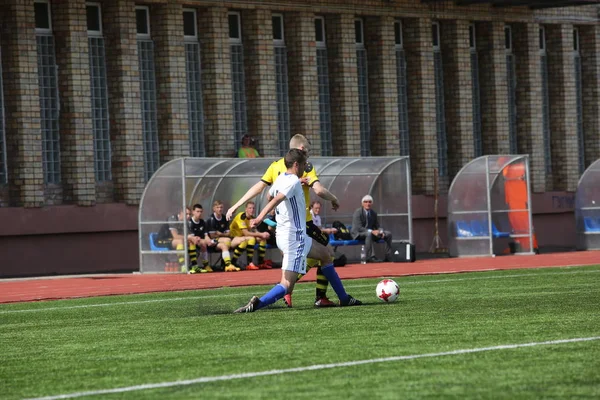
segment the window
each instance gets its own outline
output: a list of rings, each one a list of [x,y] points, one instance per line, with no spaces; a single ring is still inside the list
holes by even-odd
[[[86,3],[90,73],[90,90],[92,113],[92,122],[94,146],[94,155],[95,177],[97,182],[110,181],[112,178],[111,167],[111,149],[109,125],[108,98],[105,46],[104,39],[102,35],[102,27],[101,8],[98,3]]]
[[[395,42],[397,86],[398,96],[398,119],[399,127],[400,149],[400,155],[406,156],[410,155],[410,141],[409,136],[408,113],[407,85],[406,62],[406,57],[403,45],[402,24],[399,20],[394,22]]]
[[[543,142],[544,154],[545,170],[546,174],[552,174],[551,144],[550,117],[550,105],[548,79],[548,68],[546,48],[546,41],[545,28],[540,26],[539,33],[539,53],[540,57],[541,79],[542,116],[542,122]]]
[[[432,41],[434,64],[434,69],[436,108],[436,123],[437,145],[438,171],[438,176],[448,176],[448,151],[447,136],[445,120],[444,86],[442,57],[440,43],[440,27],[439,22],[435,21],[432,24]]]
[[[579,32],[578,28],[573,28],[573,47],[574,63],[576,104],[577,116],[577,127],[578,149],[578,165],[580,174],[584,172],[586,167],[585,156],[585,139],[583,125],[583,112],[582,73],[581,56],[579,46]]]
[[[507,76],[508,96],[509,138],[509,150],[510,154],[518,154],[517,119],[517,111],[516,94],[517,90],[516,85],[516,63],[514,55],[512,51],[512,31],[511,27],[507,25],[505,28],[505,39],[506,61]]]
[[[52,32],[52,28],[50,11],[50,7],[47,1],[40,0],[34,2],[35,24],[35,28],[37,33],[43,32],[50,33]]]
[[[187,94],[190,155],[193,157],[205,157],[204,122],[202,85],[201,75],[202,71],[200,44],[198,40],[197,29],[197,15],[195,9],[183,9],[184,36],[184,40],[186,60],[186,76]]]
[[[60,148],[59,119],[60,109],[56,60],[55,53],[55,44],[52,32],[51,17],[49,3],[42,1],[35,1],[34,5],[36,29],[36,39],[38,62],[38,69],[40,112],[40,118],[42,138],[42,160],[44,176],[44,183],[59,184],[61,180],[60,163]]]
[[[333,154],[332,147],[331,109],[330,93],[327,49],[326,44],[325,25],[325,21],[323,17],[315,17],[315,35],[317,59],[317,71],[318,83],[319,105],[320,137],[321,143],[321,156],[330,156]]]
[[[290,131],[289,101],[288,84],[288,76],[287,51],[284,36],[284,22],[282,14],[274,14],[272,18],[273,28],[274,51],[275,63],[276,93],[277,115],[279,150],[281,156],[285,155],[289,149]]]
[[[139,66],[142,125],[142,130],[144,154],[144,171],[146,182],[150,179],[154,173],[160,166],[158,130],[157,113],[157,100],[155,74],[154,49],[154,44],[150,36],[150,9],[146,6],[136,6],[137,35],[138,55]]]
[[[505,49],[512,52],[512,31],[511,26],[507,25],[504,30],[505,34]]]
[[[367,53],[364,44],[363,20],[359,18],[355,20],[356,58],[357,56],[357,71],[358,83],[359,105],[360,129],[361,156],[371,156],[369,107],[368,92],[368,70]]]
[[[150,20],[149,7],[145,6],[136,6],[136,28],[138,37],[142,37],[149,38],[150,36]]]
[[[184,37],[186,40],[197,39],[197,18],[195,9],[183,9],[183,17]]]
[[[469,39],[470,49],[471,69],[472,91],[472,107],[473,129],[473,133],[474,153],[475,157],[479,157],[483,155],[482,134],[482,121],[481,110],[480,91],[479,68],[476,35],[476,28],[475,24],[470,24],[469,29]]]
[[[230,12],[228,15],[229,37],[231,41],[236,39],[241,42],[241,15],[237,12]]]
[[[8,182],[7,171],[7,158],[6,144],[5,131],[4,108],[3,90],[2,73],[2,68],[1,47],[0,50],[0,184],[5,184]]]
[[[239,148],[241,144],[241,138],[246,134],[248,129],[247,122],[247,108],[245,88],[244,57],[241,30],[241,15],[237,12],[230,12],[228,16],[229,28],[229,35],[231,59],[232,94],[234,121],[234,133],[235,147]]]

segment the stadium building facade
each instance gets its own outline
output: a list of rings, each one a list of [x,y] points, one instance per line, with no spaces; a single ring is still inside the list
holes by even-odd
[[[0,0],[0,276],[138,270],[137,208],[145,183],[161,164],[180,156],[232,157],[246,132],[258,139],[259,153],[269,157],[285,153],[290,135],[301,132],[312,140],[314,156],[378,156],[411,155],[414,233],[418,250],[428,249],[433,237],[433,195],[437,172],[441,197],[441,214],[445,216],[445,195],[455,174],[471,159],[486,154],[530,154],[534,221],[540,246],[575,247],[574,195],[580,174],[600,156],[600,10],[596,1],[481,0],[390,0],[168,1]]]

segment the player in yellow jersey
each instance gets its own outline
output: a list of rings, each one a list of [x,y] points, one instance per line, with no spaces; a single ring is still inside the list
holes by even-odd
[[[255,217],[255,203],[250,201],[246,205],[245,211],[237,214],[231,221],[229,226],[231,237],[245,237],[247,241],[246,252],[247,252],[248,264],[245,270],[271,269],[272,267],[268,265],[264,265],[264,260],[266,252],[267,239],[271,236],[268,232],[259,232],[249,227],[249,221]],[[259,248],[258,265],[253,264],[254,249],[257,239],[259,243]]]
[[[243,197],[228,210],[226,217],[229,221],[233,214],[242,204],[260,194],[266,187],[271,185],[281,173],[285,173],[287,169],[283,158],[271,164],[259,182],[249,189]],[[336,196],[321,184],[312,164],[307,163],[306,169],[300,180],[303,186],[304,195],[307,206],[310,204],[310,196],[309,191],[311,187],[317,195],[325,200],[331,201],[334,210],[339,209],[339,202]],[[327,298],[326,293],[328,285],[328,281],[322,273],[319,266],[317,270],[317,281],[315,307],[329,307],[337,305]],[[306,213],[307,219],[306,228],[308,236],[327,247],[329,239],[328,235],[324,234],[312,221],[312,216],[307,208]],[[295,134],[290,141],[290,149],[294,148],[305,151],[308,155],[310,152],[310,143],[306,137],[300,134]],[[317,260],[308,259],[307,271],[318,264]],[[290,293],[284,298],[289,308],[292,305]],[[333,258],[333,250],[328,246],[332,260]]]

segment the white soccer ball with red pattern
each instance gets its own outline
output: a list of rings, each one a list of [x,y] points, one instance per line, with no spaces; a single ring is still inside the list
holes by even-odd
[[[399,286],[394,280],[390,279],[384,279],[377,284],[376,290],[376,294],[379,299],[383,302],[390,303],[395,301],[399,297],[400,291]]]

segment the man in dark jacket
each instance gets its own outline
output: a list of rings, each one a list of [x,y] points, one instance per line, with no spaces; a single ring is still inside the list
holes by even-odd
[[[367,258],[367,262],[382,262],[375,257],[373,243],[381,239],[385,240],[385,261],[391,261],[391,252],[392,236],[391,232],[380,229],[377,213],[372,209],[373,199],[370,195],[365,195],[362,199],[362,206],[355,211],[353,215],[351,232],[354,240],[365,240],[365,247]]]

